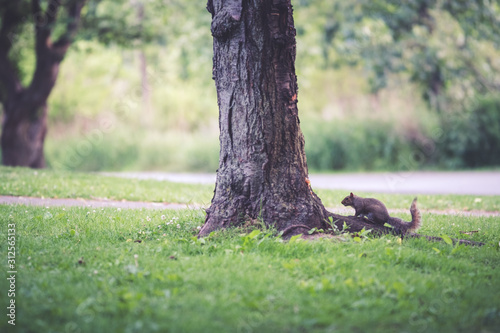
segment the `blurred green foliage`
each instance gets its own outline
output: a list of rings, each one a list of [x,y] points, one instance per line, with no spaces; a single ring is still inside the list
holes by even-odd
[[[457,116],[448,118],[442,122],[445,135],[439,143],[440,150],[443,154],[441,160],[441,166],[455,168],[472,168],[494,166],[500,165],[500,97],[491,95],[479,98],[469,109]]]
[[[296,66],[299,83],[299,106],[302,128],[305,134],[308,165],[311,170],[384,170],[428,168],[466,168],[500,165],[498,100],[491,97],[500,90],[499,12],[496,2],[415,0],[403,2],[388,0],[358,1],[293,0],[297,40]],[[218,166],[218,118],[217,99],[212,76],[212,38],[210,34],[210,16],[203,3],[174,0],[121,1],[91,0],[86,6],[78,39],[68,53],[60,72],[58,83],[50,98],[49,131],[46,146],[47,161],[52,168],[78,170],[190,170],[215,171]],[[14,58],[23,78],[29,78],[34,66],[32,29],[27,24],[16,36]]]
[[[411,154],[412,144],[390,130],[393,124],[379,121],[371,121],[369,126],[363,122],[355,123],[346,120],[341,122],[322,122],[307,124],[303,129],[307,138],[306,145],[306,154],[309,168],[316,171],[327,170],[348,170],[352,171],[367,170],[399,170],[403,167],[398,159],[403,156]]]

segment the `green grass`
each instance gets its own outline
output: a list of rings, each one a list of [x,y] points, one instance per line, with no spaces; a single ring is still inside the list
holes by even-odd
[[[500,324],[500,251],[498,246],[500,227],[499,218],[469,217],[451,220],[448,216],[429,214],[421,232],[430,235],[446,235],[486,242],[484,247],[453,246],[419,239],[399,241],[396,237],[365,238],[358,242],[349,237],[343,238],[283,242],[269,230],[244,235],[241,230],[218,232],[202,240],[196,239],[197,227],[203,223],[204,215],[200,210],[167,211],[76,208],[50,208],[0,205],[0,239],[7,240],[7,223],[14,223],[16,235],[16,327],[9,326],[5,317],[0,322],[0,331],[27,332],[316,332],[495,332]],[[0,281],[2,307],[6,313],[8,281],[3,277]],[[1,256],[6,263],[7,247],[1,246]],[[459,234],[464,231],[477,230],[473,235]]]
[[[106,177],[94,174],[46,170],[34,170],[26,168],[13,168],[0,166],[0,195],[70,198],[104,198],[120,200],[186,203],[209,204],[213,194],[214,185],[179,184],[165,181],[126,179],[111,177]],[[448,195],[418,195],[419,207],[423,210],[429,209],[440,210],[460,210],[464,211],[475,210],[500,211],[500,198],[496,196]],[[414,195],[384,194],[379,194],[361,192],[357,195],[375,197],[383,201],[388,208],[408,209],[413,199]],[[323,190],[316,190],[326,207],[340,207],[340,201],[347,195],[349,191],[337,190]]]
[[[157,202],[191,203],[204,204],[209,203],[213,194],[213,186],[202,185],[182,184],[165,181],[126,179],[113,177],[106,177],[94,174],[46,170],[35,170],[27,168],[0,167],[0,195],[7,195],[57,198],[81,198],[92,199],[105,198],[113,200],[148,201]]]

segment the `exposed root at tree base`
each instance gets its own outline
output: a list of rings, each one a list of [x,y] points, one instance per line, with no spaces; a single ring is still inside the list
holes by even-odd
[[[332,222],[336,226],[338,230],[351,233],[356,233],[365,230],[371,230],[372,234],[381,236],[387,234],[391,234],[397,236],[401,236],[401,238],[425,238],[431,241],[444,241],[442,237],[422,235],[417,233],[408,233],[404,234],[397,230],[383,226],[377,225],[366,221],[365,219],[351,216],[344,216],[335,214],[328,212],[328,216],[332,218]],[[303,224],[297,224],[299,225],[294,225],[287,228],[282,231],[282,237],[285,239],[289,239],[293,236],[306,232],[313,228]],[[461,239],[452,239],[454,244],[458,243],[460,244],[474,246],[482,246],[486,244],[485,243]],[[331,227],[329,223],[325,222],[324,231]],[[344,226],[348,228],[344,231]]]

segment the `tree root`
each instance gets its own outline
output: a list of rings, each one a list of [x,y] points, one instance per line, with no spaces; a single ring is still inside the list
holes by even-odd
[[[352,233],[356,233],[365,230],[371,230],[373,234],[380,236],[387,234],[391,234],[397,236],[401,236],[402,239],[407,238],[425,238],[431,241],[444,241],[442,237],[422,235],[417,233],[403,233],[399,230],[371,223],[363,218],[351,216],[344,216],[335,214],[328,212],[328,217],[332,219],[333,224],[339,230]],[[311,230],[312,228],[304,224],[299,224],[288,227],[282,231],[282,237],[288,240],[291,236],[299,234],[301,229]],[[455,245],[458,241],[459,244],[474,246],[481,246],[485,245],[485,243],[461,239],[451,239]],[[331,227],[330,223],[324,221],[324,229],[326,230]],[[346,226],[347,230],[344,230],[344,226]]]

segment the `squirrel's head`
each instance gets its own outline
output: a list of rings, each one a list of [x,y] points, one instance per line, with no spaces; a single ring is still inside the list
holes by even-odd
[[[350,195],[345,197],[341,202],[344,206],[352,206],[353,204],[354,195],[351,191]]]

